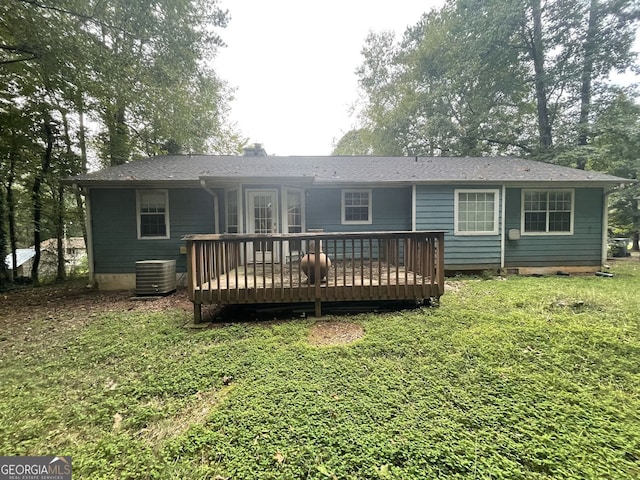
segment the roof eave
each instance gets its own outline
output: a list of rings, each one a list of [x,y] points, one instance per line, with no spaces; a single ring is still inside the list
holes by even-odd
[[[65,179],[62,183],[66,185],[76,186],[86,188],[136,188],[140,187],[155,188],[191,188],[200,187],[199,181],[195,180],[91,180]]]
[[[556,180],[552,179],[530,180],[484,179],[454,179],[432,180],[420,180],[374,181],[342,180],[329,179],[325,180],[315,180],[314,185],[331,186],[364,185],[370,186],[383,184],[387,186],[400,185],[433,185],[470,184],[479,185],[496,184],[514,187],[521,186],[547,185],[560,186],[571,186],[575,187],[584,186],[594,187],[630,184],[635,183],[635,180],[617,179],[607,180],[603,179],[585,180]]]
[[[201,187],[201,180],[211,186],[244,183],[273,184],[294,184],[304,186],[350,186],[354,185],[367,186],[383,185],[387,186],[432,185],[470,184],[477,185],[498,184],[512,187],[550,185],[556,186],[589,187],[599,187],[624,185],[638,183],[635,179],[614,178],[610,179],[582,179],[578,180],[562,179],[542,179],[538,180],[516,179],[442,179],[438,180],[420,179],[378,180],[336,179],[302,176],[202,176],[197,180],[172,179],[156,180],[144,180],[132,179],[120,180],[66,179],[62,180],[63,184],[81,187],[110,188],[194,188]]]

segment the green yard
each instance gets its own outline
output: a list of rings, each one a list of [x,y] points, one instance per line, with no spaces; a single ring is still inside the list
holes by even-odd
[[[630,261],[613,265],[614,278],[585,276],[475,280],[459,278],[442,299],[441,307],[330,319],[362,325],[366,335],[353,343],[335,346],[314,346],[308,342],[313,319],[225,324],[202,330],[183,328],[190,315],[179,307],[158,312],[121,309],[101,314],[64,310],[82,320],[55,329],[58,313],[30,315],[25,305],[18,335],[2,336],[0,343],[0,455],[72,455],[75,479],[128,478],[206,478],[210,479],[351,478],[640,478],[640,262]]]

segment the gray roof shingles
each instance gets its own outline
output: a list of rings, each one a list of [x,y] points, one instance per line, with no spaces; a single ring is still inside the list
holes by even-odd
[[[617,184],[630,181],[594,171],[586,171],[512,157],[417,157],[301,156],[279,157],[275,156],[259,157],[201,155],[167,155],[148,158],[67,179],[67,183],[74,183],[82,186],[172,182],[197,183],[203,178],[216,179],[291,179],[316,184],[365,183],[446,183],[453,182],[476,183],[520,183],[561,182],[599,184]]]

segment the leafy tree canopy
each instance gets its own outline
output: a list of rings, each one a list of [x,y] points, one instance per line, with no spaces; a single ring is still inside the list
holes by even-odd
[[[398,43],[390,32],[371,33],[362,50],[364,60],[357,72],[364,104],[360,112],[360,129],[366,129],[377,139],[367,145],[377,154],[473,155],[492,154],[513,154],[532,158],[553,159],[558,152],[591,142],[594,113],[610,89],[609,74],[634,67],[636,58],[631,49],[635,37],[640,10],[639,3],[626,0],[527,0],[450,0],[443,8],[424,15],[417,24],[407,29]],[[584,168],[584,161],[577,165]]]
[[[627,178],[638,178],[639,111],[634,99],[636,92],[632,85],[623,90],[611,84],[611,74],[638,68],[636,55],[632,50],[640,16],[640,2],[624,0],[449,0],[442,8],[423,15],[419,21],[405,31],[399,42],[391,32],[370,33],[362,50],[363,61],[357,71],[362,101],[358,125],[335,144],[335,153],[344,154],[466,156],[507,154],[607,172]],[[615,196],[615,211],[611,218],[621,229],[638,233],[638,192],[631,188]]]
[[[227,24],[228,14],[216,0],[5,0],[0,3],[0,171],[3,180],[0,190],[0,256],[20,244],[36,245],[35,274],[31,275],[36,282],[40,239],[63,235],[65,216],[71,215],[60,179],[86,170],[91,149],[103,165],[116,165],[139,157],[169,152],[201,152],[232,153],[238,151],[242,142],[227,118],[231,90],[216,74],[211,65],[216,53],[223,45],[219,32]],[[30,241],[22,237],[25,220],[19,216],[25,210],[31,212]],[[83,208],[79,194],[76,198],[78,212]]]

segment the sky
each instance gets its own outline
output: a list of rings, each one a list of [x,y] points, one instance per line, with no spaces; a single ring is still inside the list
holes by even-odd
[[[261,143],[269,155],[330,155],[334,144],[357,122],[353,109],[358,97],[356,69],[362,62],[361,51],[370,32],[394,31],[399,39],[408,26],[416,24],[423,13],[442,6],[445,0],[325,0],[319,1],[291,0],[220,0],[221,8],[230,10],[230,23],[220,33],[227,47],[220,49],[214,65],[219,76],[235,89],[230,117],[249,143]],[[628,83],[635,79],[630,75],[614,76],[616,83]],[[634,50],[640,50],[640,32]]]
[[[235,88],[230,117],[250,143],[261,143],[269,155],[330,155],[335,142],[354,125],[356,118],[350,113],[358,95],[356,69],[362,62],[361,50],[369,32],[394,31],[399,37],[409,25],[417,23],[423,13],[444,4],[444,0],[326,0],[319,1],[286,0],[220,0],[220,7],[229,10],[231,21],[220,33],[227,47],[220,49],[214,65],[219,76]]]

